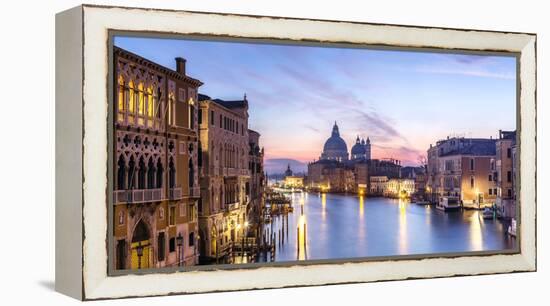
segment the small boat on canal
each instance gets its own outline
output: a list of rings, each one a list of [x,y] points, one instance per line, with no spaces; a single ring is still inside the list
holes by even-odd
[[[482,213],[483,219],[494,219],[496,217],[495,212],[492,208],[486,207],[483,211]]]
[[[457,210],[461,207],[459,199],[456,197],[444,197],[436,204],[436,208],[440,210],[445,211]]]

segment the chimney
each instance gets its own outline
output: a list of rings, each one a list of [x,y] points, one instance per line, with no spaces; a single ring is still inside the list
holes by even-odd
[[[175,57],[176,63],[176,71],[181,74],[184,75],[186,74],[186,61],[185,59],[181,57],[177,57],[176,59]]]

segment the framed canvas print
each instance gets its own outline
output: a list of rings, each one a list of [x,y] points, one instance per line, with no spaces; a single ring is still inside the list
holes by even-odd
[[[518,272],[536,270],[536,34],[238,15],[83,5],[56,15],[56,290],[83,300],[348,283]]]

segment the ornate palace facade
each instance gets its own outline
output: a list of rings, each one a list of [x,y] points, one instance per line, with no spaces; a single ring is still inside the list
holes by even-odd
[[[113,205],[114,263],[116,269],[156,268],[160,267],[198,264],[198,222],[196,210],[199,194],[198,157],[197,90],[203,84],[198,80],[187,76],[185,70],[185,59],[176,58],[177,72],[122,49],[114,47],[114,89],[113,170],[114,184]]]

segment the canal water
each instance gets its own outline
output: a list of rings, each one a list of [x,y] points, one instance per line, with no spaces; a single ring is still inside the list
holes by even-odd
[[[272,223],[265,227],[277,236],[276,262],[285,261],[331,259],[378,256],[410,255],[511,249],[515,247],[515,239],[506,234],[507,224],[499,220],[484,220],[479,211],[469,210],[450,212],[443,212],[432,206],[426,206],[409,203],[405,200],[382,198],[369,198],[355,195],[308,193],[290,194],[295,211],[287,216],[274,217]]]

